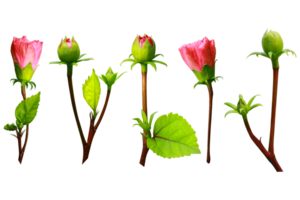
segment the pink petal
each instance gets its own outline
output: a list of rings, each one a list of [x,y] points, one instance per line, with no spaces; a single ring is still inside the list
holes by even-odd
[[[200,55],[200,61],[203,65],[204,66],[206,64],[212,67],[213,67],[214,63],[214,61],[212,57],[212,54],[210,48],[210,43],[208,39],[206,38],[204,38],[202,43],[199,47],[199,50],[198,51]]]
[[[201,71],[202,69],[202,68],[197,61],[198,61],[198,57],[197,52],[195,47],[195,43],[192,44],[184,45],[179,49],[179,50],[183,59],[188,66],[191,70]]]
[[[69,48],[70,50],[72,47],[72,43],[69,37],[68,39],[64,40],[66,41]]]
[[[29,60],[34,59],[34,55],[31,54],[34,54],[33,48],[29,48],[29,45],[27,38],[23,36],[23,38],[18,38],[14,37],[13,40],[11,48],[11,51],[14,62],[17,62],[22,69],[27,65]],[[26,59],[27,51],[29,56],[28,59],[27,57]],[[29,49],[29,52],[28,50]]]
[[[139,36],[139,42],[141,49],[148,38],[149,43],[153,46],[153,42],[152,38],[147,35],[143,36],[144,37]]]
[[[37,40],[33,41],[32,43],[35,53],[35,58],[32,64],[32,69],[35,70],[38,64],[39,59],[42,51],[43,42],[41,42]]]

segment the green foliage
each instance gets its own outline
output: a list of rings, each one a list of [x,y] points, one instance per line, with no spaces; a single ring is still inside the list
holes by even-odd
[[[126,73],[128,72],[124,72],[118,76],[118,73],[114,73],[112,69],[111,68],[110,66],[105,75],[102,74],[102,75],[98,77],[107,85],[109,91],[110,90],[111,90],[112,85],[125,73]]]
[[[147,135],[141,133],[143,137],[147,140],[147,144],[148,148],[158,155],[165,158],[172,158],[179,157],[188,156],[192,154],[200,154],[199,146],[197,143],[197,139],[195,135],[195,132],[185,119],[177,114],[169,113],[169,115],[164,115],[159,117],[156,121],[154,127],[154,134],[152,138],[150,130],[152,125],[153,118],[156,112],[151,115],[149,120],[142,109],[142,119],[136,118],[132,119],[137,121],[137,124],[132,125],[134,126],[137,125],[147,132]]]
[[[237,98],[236,103],[234,103],[230,101],[226,101],[222,102],[221,106],[225,106],[231,109],[225,111],[223,114],[223,119],[227,119],[228,116],[232,114],[236,114],[240,116],[242,120],[245,120],[249,118],[249,114],[254,110],[259,107],[264,108],[266,108],[266,105],[263,103],[254,103],[258,97],[262,97],[264,95],[260,94],[254,94],[248,98],[248,100],[245,99],[245,95],[241,93],[237,93]]]
[[[86,76],[86,77],[80,85],[81,95],[81,97],[85,104],[88,108],[90,110],[94,110],[98,109],[101,103],[102,96],[103,94],[103,90],[102,83],[99,78],[97,73],[97,69],[93,68],[90,70],[90,74]]]
[[[13,110],[13,114],[14,122],[2,124],[2,130],[9,132],[13,132],[17,129],[19,130],[23,128],[28,124],[33,124],[37,118],[40,112],[43,92],[44,91],[40,90],[35,93],[29,96],[24,100],[22,99],[18,102]]]

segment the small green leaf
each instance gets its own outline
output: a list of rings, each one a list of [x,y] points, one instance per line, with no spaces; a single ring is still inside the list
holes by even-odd
[[[61,64],[61,61],[53,61],[48,64]]]
[[[161,61],[153,60],[152,61],[152,62],[161,64],[166,66],[167,68],[167,64]]]
[[[247,56],[247,58],[253,55],[256,55],[258,58],[258,54],[259,55],[269,58],[269,57],[266,53],[262,52],[254,52],[250,54]]]
[[[153,58],[153,59],[159,56],[165,57],[162,55],[164,54],[156,54]]]
[[[142,118],[144,123],[148,124],[148,120],[146,115],[144,111],[142,110],[141,109]]]
[[[254,110],[259,107],[264,108],[266,108],[266,105],[263,103],[255,103],[251,105],[249,110],[249,114]]]
[[[248,103],[248,107],[249,109],[251,105],[255,102],[258,97],[263,97],[263,95],[261,94],[254,94],[250,96],[247,101]]]
[[[141,128],[146,131],[147,131],[147,126],[138,118],[133,118],[133,120],[136,120]]]
[[[79,59],[86,55],[88,54],[81,54],[79,57]]]
[[[297,57],[296,53],[294,51],[287,49],[282,50],[281,52],[279,52],[277,56],[279,57],[280,56],[284,53],[286,53],[288,55],[289,52],[293,54],[291,55],[295,55],[293,56]]]
[[[92,58],[87,58],[83,59],[76,61],[77,63],[80,62],[84,61],[95,60]]]
[[[158,112],[154,112],[150,117],[150,120],[149,125],[151,129],[152,122],[154,115]]]
[[[131,58],[123,60],[120,64],[121,67],[122,63],[127,62],[136,62],[136,60],[134,59],[129,59]]]
[[[39,93],[28,98],[22,101],[21,102],[17,107],[15,111],[15,115],[17,120],[24,125],[28,125],[29,124],[33,121],[36,116],[39,105],[40,99],[40,91]]]
[[[231,109],[227,110],[223,113],[223,119],[228,119],[226,118],[230,115],[234,115],[233,114],[239,115],[239,112],[235,110]]]
[[[167,158],[173,158],[177,157],[188,156],[192,154],[200,154],[199,146],[197,143],[197,139],[194,131],[191,126],[183,117],[176,114],[170,113],[167,117],[167,115],[160,116],[156,121],[154,127],[154,138],[147,138],[147,145],[153,152],[162,157]]]
[[[116,79],[116,81],[124,74],[128,72],[123,72],[123,73],[119,75]]]
[[[221,106],[226,106],[228,108],[235,110],[237,109],[237,107],[236,103],[234,103],[230,101],[225,101],[223,102],[222,102]]]
[[[151,65],[155,70],[156,72],[157,70],[155,63],[151,61],[147,61],[149,62],[144,62]]]
[[[101,90],[100,86],[100,82],[97,75],[96,76],[95,70],[93,70],[92,75],[88,77],[88,78],[85,82],[82,88],[83,92],[84,99],[86,100],[87,104],[91,107],[95,114],[96,112],[97,106],[99,101]]]
[[[131,71],[133,68],[138,62],[133,62],[131,66]]]
[[[6,124],[4,127],[5,130],[10,131],[15,131],[17,128],[15,124],[13,123],[11,124]]]
[[[129,59],[132,55],[131,53],[129,56]]]

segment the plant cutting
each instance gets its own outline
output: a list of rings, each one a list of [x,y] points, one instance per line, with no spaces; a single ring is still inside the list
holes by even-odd
[[[87,54],[80,54],[79,46],[74,37],[70,39],[66,37],[62,40],[58,47],[58,54],[60,61],[50,62],[50,64],[63,64],[67,65],[67,76],[72,107],[82,144],[83,148],[83,157],[82,164],[88,159],[93,139],[98,128],[102,120],[107,107],[113,84],[121,77],[124,73],[118,76],[118,73],[114,73],[110,66],[105,75],[97,76],[95,70],[93,70],[92,75],[88,77],[88,78],[83,85],[82,89],[83,91],[83,96],[87,103],[91,108],[92,110],[89,115],[90,121],[90,125],[87,140],[85,137],[81,125],[77,111],[73,88],[73,83],[72,79],[73,71],[73,65],[78,66],[78,62],[93,60],[93,58],[87,58],[83,59],[81,58]],[[100,97],[101,90],[99,78],[107,85],[107,89],[106,98],[104,105],[99,118],[96,120],[99,112],[98,112],[97,108]]]
[[[152,123],[154,116],[156,112],[151,115],[149,121],[145,113],[142,109],[142,118],[133,118],[138,122],[132,126],[138,125],[143,129],[144,133],[141,132],[141,134],[146,141],[147,148],[150,149],[159,156],[166,158],[176,158],[185,156],[189,156],[192,154],[201,154],[199,147],[197,143],[197,138],[195,134],[196,133],[188,122],[181,116],[177,114],[170,113],[167,115],[163,115],[158,118],[154,124],[153,136],[151,132]],[[143,134],[146,132],[148,134]]]
[[[28,140],[29,134],[29,124],[33,121],[36,116],[39,105],[40,99],[40,91],[39,93],[28,98],[26,98],[26,89],[30,85],[32,89],[36,87],[35,83],[31,81],[32,77],[38,66],[39,59],[42,51],[43,42],[37,40],[29,41],[25,35],[21,38],[14,37],[11,47],[11,52],[14,64],[16,79],[10,79],[13,81],[13,85],[18,82],[21,84],[21,94],[23,98],[23,101],[21,101],[15,110],[16,123],[8,124],[4,126],[4,129],[8,131],[15,131],[16,135],[11,134],[18,139],[18,150],[19,154],[18,159],[21,165],[24,156]],[[25,132],[25,140],[23,145],[22,143],[22,137]]]
[[[129,56],[119,63],[120,68],[126,62],[131,62],[129,68],[132,72],[135,65],[140,65],[140,100],[139,117],[130,118],[137,123],[132,124],[132,128],[138,127],[143,131],[139,133],[141,140],[141,149],[138,164],[143,167],[147,167],[147,162],[150,151],[160,158],[169,160],[203,154],[196,131],[185,117],[177,113],[169,112],[154,118],[158,111],[149,113],[149,66],[158,74],[157,63],[168,67],[168,63],[155,59],[159,57],[166,58],[165,54],[157,53],[157,43],[154,37],[145,33],[136,35],[131,43]],[[57,60],[48,62],[47,65],[56,64],[60,66],[65,65],[65,72],[66,82],[73,118],[76,124],[76,129],[81,145],[81,156],[80,165],[84,166],[88,162],[93,144],[105,117],[110,103],[112,91],[117,82],[128,72],[115,72],[112,66],[108,66],[103,73],[98,74],[96,69],[92,68],[90,73],[81,84],[81,96],[88,108],[88,131],[86,137],[82,125],[76,98],[74,79],[75,68],[82,62],[94,61],[96,58],[83,58],[89,53],[83,53],[78,41],[74,36],[65,36],[59,40],[56,50]],[[253,52],[246,55],[245,60],[254,55],[258,57],[263,56],[271,61],[271,84],[268,146],[263,145],[263,136],[258,137],[254,132],[249,119],[249,114],[258,107],[266,108],[264,103],[254,103],[260,95],[252,95],[247,101],[243,94],[238,93],[236,103],[226,101],[221,104],[231,108],[223,114],[224,119],[231,114],[238,114],[241,118],[247,135],[249,139],[273,168],[275,172],[285,172],[277,157],[276,150],[276,137],[279,96],[280,71],[281,67],[280,58],[283,54],[289,55],[291,54],[298,58],[296,51],[284,48],[284,40],[280,32],[267,28],[262,34],[260,42],[262,52]],[[37,84],[33,79],[38,68],[43,50],[44,43],[30,42],[29,38],[23,36],[23,39],[13,39],[10,50],[15,78],[8,79],[14,88],[18,83],[20,87],[20,94],[22,98],[13,110],[14,122],[3,124],[2,129],[8,132],[13,132],[8,134],[16,139],[17,147],[17,158],[18,164],[22,164],[28,147],[31,125],[36,119],[40,111],[43,91],[39,91],[27,97],[27,90],[36,92]],[[217,75],[218,50],[215,39],[204,36],[201,40],[195,41],[191,44],[184,44],[177,48],[178,53],[186,67],[190,70],[196,81],[192,86],[193,91],[200,85],[205,86],[207,94],[207,116],[205,150],[205,163],[209,165],[212,161],[212,144],[214,105],[214,84],[226,79],[222,76]],[[103,91],[102,83],[106,86],[106,90],[102,106],[99,110]],[[19,43],[20,48],[13,49]]]
[[[209,97],[209,111],[208,130],[207,153],[207,163],[210,163],[211,159],[210,152],[211,129],[212,115],[213,93],[212,82],[216,82],[221,76],[215,77],[215,64],[217,60],[215,60],[216,55],[216,51],[215,44],[214,40],[208,40],[206,37],[201,40],[199,40],[191,44],[187,44],[182,46],[179,50],[183,60],[192,71],[195,75],[198,80],[198,82],[194,85],[194,89],[198,85],[206,85],[208,89]]]
[[[263,144],[263,140],[264,136],[260,135],[259,137],[255,134],[250,122],[249,115],[252,111],[259,107],[264,108],[266,108],[266,105],[262,103],[254,103],[258,97],[262,97],[264,95],[260,94],[254,94],[248,98],[248,100],[245,99],[245,95],[241,93],[237,93],[237,99],[236,103],[234,103],[230,101],[225,101],[220,105],[222,106],[226,106],[231,109],[224,112],[223,115],[223,119],[227,119],[228,115],[235,114],[239,115],[242,120],[243,126],[246,132],[246,134],[251,142],[267,162],[267,163],[271,165],[274,171],[278,173],[285,173],[285,170],[282,165],[279,161],[277,157],[277,156],[272,155],[270,151],[268,151],[268,147],[267,147]]]
[[[136,34],[131,43],[130,48],[130,52],[126,58],[122,59],[119,63],[119,67],[121,68],[125,67],[122,65],[127,62],[130,62],[129,69],[130,72],[133,72],[136,65],[140,65],[140,108],[142,108],[148,118],[149,116],[149,65],[155,73],[158,73],[158,69],[157,64],[163,65],[165,68],[169,68],[169,64],[165,62],[160,60],[155,60],[161,56],[164,60],[167,56],[163,53],[157,53],[158,49],[157,42],[154,38],[155,37],[146,33],[142,34]],[[143,168],[147,168],[147,164],[149,155],[149,150],[147,147],[147,142],[145,137],[143,137],[147,135],[147,130],[142,130],[143,134],[141,137],[141,147],[139,156],[137,164]]]
[[[281,32],[266,27],[262,34],[260,38],[260,47],[262,51],[255,51],[247,54],[244,59],[247,60],[253,55],[257,58],[261,58],[262,56],[270,61],[271,77],[270,103],[269,112],[269,124],[268,131],[267,146],[264,145],[263,140],[263,134],[259,137],[255,134],[253,130],[249,119],[249,115],[255,108],[260,107],[265,107],[265,105],[260,103],[258,104],[253,104],[259,95],[253,95],[246,101],[243,94],[238,94],[237,104],[230,102],[223,102],[222,105],[232,108],[224,113],[223,117],[227,116],[231,114],[238,114],[241,118],[243,122],[245,129],[247,135],[249,139],[266,161],[272,166],[273,170],[277,173],[285,173],[286,171],[280,163],[276,151],[276,144],[277,122],[278,112],[279,96],[281,64],[280,59],[284,54],[289,58],[295,55],[295,59],[298,59],[298,53],[294,50],[289,48],[285,48],[285,41]]]

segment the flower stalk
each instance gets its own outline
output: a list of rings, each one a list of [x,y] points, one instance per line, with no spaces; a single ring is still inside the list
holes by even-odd
[[[104,120],[108,110],[110,103],[113,91],[111,90],[106,89],[101,109],[100,117],[97,112],[98,119],[93,117],[93,111],[89,111],[88,116],[88,122],[87,141],[87,145],[84,146],[83,144],[81,147],[81,156],[80,165],[82,166],[86,164],[90,159],[90,157],[95,140]]]
[[[269,152],[273,155],[275,156],[274,147],[275,128],[276,108],[277,102],[277,97],[278,83],[279,67],[277,68],[273,68],[273,86],[272,103],[271,120],[270,135],[269,148]]]
[[[29,144],[31,129],[31,124],[27,124],[24,129],[24,132],[23,130],[17,130],[17,140],[18,158],[18,165],[23,165],[24,163],[25,158],[27,150]],[[24,100],[26,99],[28,95],[28,90],[27,92],[26,87],[24,84],[19,90],[21,98]],[[24,137],[24,133],[25,131],[25,140]]]
[[[214,84],[209,84],[204,88],[206,88],[207,98],[207,110],[206,125],[206,129],[205,148],[205,158],[204,163],[207,164],[212,164],[212,145],[213,127],[213,123],[214,109],[215,95]]]
[[[286,173],[286,172],[279,160],[276,154],[272,154],[265,146],[263,142],[263,135],[262,135],[259,137],[255,134],[250,122],[250,121],[249,117],[248,119],[242,120],[244,128],[246,132],[248,138],[255,147],[264,158],[271,166],[275,172],[276,173]]]
[[[65,67],[66,72],[65,77],[66,75],[66,82],[67,90],[69,98],[69,103],[71,107],[72,111],[71,112],[73,116],[73,120],[77,123],[75,124],[77,135],[79,131],[79,136],[82,144],[83,146],[87,146],[87,143],[83,133],[84,132],[79,111],[76,95],[75,85],[74,83],[74,79],[73,66],[67,64]]]
[[[149,66],[142,64],[140,64],[140,106],[146,114],[147,118],[149,117]],[[147,146],[147,140],[143,137],[141,135],[141,147],[139,156],[138,161],[138,165],[142,167],[143,168],[147,168],[147,164],[149,155],[149,150]],[[144,130],[141,131],[146,135],[147,135],[147,132]]]

